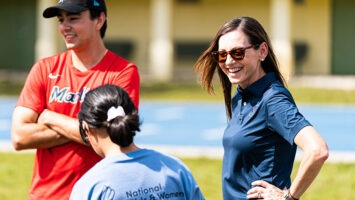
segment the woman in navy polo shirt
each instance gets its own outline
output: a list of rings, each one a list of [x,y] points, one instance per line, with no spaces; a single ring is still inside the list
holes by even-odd
[[[213,93],[213,76],[217,71],[223,90],[228,121],[223,138],[224,153],[222,174],[223,198],[227,200],[236,199],[299,199],[315,179],[328,156],[328,147],[320,135],[299,111],[290,93],[285,87],[285,82],[280,72],[268,35],[258,21],[249,17],[240,17],[226,22],[220,29],[209,47],[201,56],[195,64],[195,70],[199,73],[202,87],[207,89],[209,93]],[[303,157],[297,174],[292,183],[290,178],[297,148],[298,147],[304,152]],[[231,96],[232,84],[238,85],[237,90],[233,97]]]

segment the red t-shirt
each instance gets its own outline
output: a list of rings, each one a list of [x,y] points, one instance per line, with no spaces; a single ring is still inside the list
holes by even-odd
[[[139,103],[139,98],[140,80],[137,67],[131,63],[109,51],[99,63],[88,71],[82,72],[76,69],[72,64],[71,53],[68,51],[51,57],[40,60],[32,67],[18,101],[17,106],[21,106],[29,108],[40,114],[45,109],[76,118],[85,95],[88,91],[104,84],[114,84],[119,86],[126,90],[137,108]],[[101,159],[92,148],[74,142],[70,142],[63,145],[47,149],[37,149],[36,154],[32,182],[29,194],[29,199],[43,199],[50,200],[69,199],[72,188],[75,182],[89,169]]]

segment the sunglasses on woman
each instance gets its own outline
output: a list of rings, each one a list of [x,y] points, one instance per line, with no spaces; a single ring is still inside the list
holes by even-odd
[[[225,51],[223,50],[219,51],[215,51],[211,52],[212,57],[218,62],[221,63],[225,63],[227,59],[228,54],[235,60],[242,60],[244,58],[245,54],[245,50],[251,48],[255,46],[253,45],[250,46],[242,48],[236,48],[229,51]]]

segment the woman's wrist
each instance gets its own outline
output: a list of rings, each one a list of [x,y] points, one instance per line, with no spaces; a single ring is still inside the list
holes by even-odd
[[[300,200],[292,196],[292,193],[291,195],[289,188],[288,190],[284,190],[284,194],[282,200]]]
[[[299,200],[299,198],[295,198],[290,192],[290,190],[288,190],[289,196],[294,200]]]

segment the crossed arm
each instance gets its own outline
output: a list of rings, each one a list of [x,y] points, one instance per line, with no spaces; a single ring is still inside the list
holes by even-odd
[[[28,108],[17,106],[14,110],[12,118],[12,127],[11,132],[12,142],[15,150],[19,150],[41,148],[49,148],[57,146],[73,141],[84,144],[80,136],[79,131],[78,120],[64,115],[47,110],[45,110],[40,114]]]

